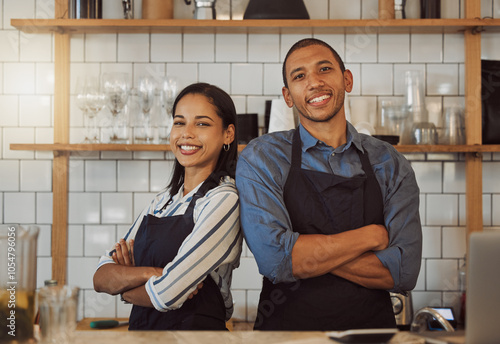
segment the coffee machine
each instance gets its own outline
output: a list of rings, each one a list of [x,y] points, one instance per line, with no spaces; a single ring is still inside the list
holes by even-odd
[[[413,319],[413,307],[412,303],[411,292],[407,292],[407,295],[400,294],[396,293],[390,293],[393,309],[395,315],[396,323],[398,329],[403,330],[409,330]]]
[[[215,6],[216,0],[194,0],[195,8],[194,15],[194,19],[202,19],[207,20],[216,19],[216,13]],[[190,0],[184,0],[187,5],[189,5],[193,2]]]

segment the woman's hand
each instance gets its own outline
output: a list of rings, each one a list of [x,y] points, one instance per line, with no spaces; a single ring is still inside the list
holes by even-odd
[[[115,251],[112,256],[113,261],[119,265],[130,266],[135,266],[133,251],[134,239],[129,240],[128,245],[124,239],[120,239],[120,240],[115,246]],[[197,295],[199,291],[203,286],[203,282],[200,282],[197,287],[188,297],[188,299],[192,299],[196,295]],[[153,272],[152,275],[161,276],[163,272],[163,268],[153,268]]]
[[[197,287],[188,297],[188,299],[192,299],[198,292],[203,286],[203,282],[200,282],[197,286]]]
[[[112,259],[118,264],[126,266],[135,266],[134,256],[133,251],[134,239],[129,240],[129,247],[124,239],[120,239],[120,240],[115,246],[115,251],[112,256]]]

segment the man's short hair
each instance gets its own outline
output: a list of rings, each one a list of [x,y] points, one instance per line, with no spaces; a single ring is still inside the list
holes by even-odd
[[[297,42],[291,47],[286,56],[282,67],[282,71],[284,86],[288,89],[288,85],[286,75],[286,63],[290,55],[297,50],[306,47],[314,45],[318,45],[323,46],[329,49],[332,53],[335,59],[338,63],[343,74],[345,70],[345,66],[341,58],[337,52],[327,43],[321,40],[313,38],[307,38],[301,40]]]

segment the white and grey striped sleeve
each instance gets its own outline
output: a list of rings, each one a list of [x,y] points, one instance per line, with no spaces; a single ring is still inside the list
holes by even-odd
[[[180,308],[197,286],[201,282],[213,271],[223,265],[228,264],[232,265],[239,261],[242,237],[239,222],[239,204],[237,191],[233,184],[224,184],[209,191],[206,196],[197,201],[194,213],[195,225],[193,231],[183,242],[175,258],[164,268],[162,276],[153,276],[146,284],[146,290],[155,308],[160,311],[166,311]]]

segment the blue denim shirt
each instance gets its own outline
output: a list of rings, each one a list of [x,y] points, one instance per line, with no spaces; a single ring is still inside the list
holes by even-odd
[[[367,152],[377,180],[381,188],[384,206],[384,221],[389,234],[389,248],[375,253],[385,267],[389,269],[395,284],[391,291],[400,292],[414,289],[420,269],[422,249],[422,235],[419,211],[419,192],[414,173],[409,162],[392,145],[363,134],[359,134],[349,122],[347,128],[347,143],[337,148],[329,146],[313,137],[305,128],[299,125],[302,142],[302,168],[348,177],[364,175],[356,149]],[[260,273],[268,278],[274,283],[295,281],[292,271],[291,251],[300,233],[293,231],[290,219],[284,202],[283,193],[291,162],[293,130],[264,135],[250,142],[240,155],[236,173],[236,182],[240,198],[241,223],[246,241],[258,264]]]

